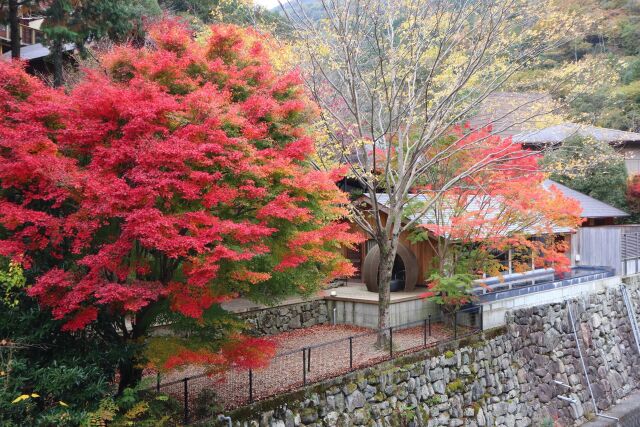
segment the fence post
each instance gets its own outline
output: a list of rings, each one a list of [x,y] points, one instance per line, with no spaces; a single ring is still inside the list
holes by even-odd
[[[160,393],[161,376],[160,372],[157,373],[156,384],[156,392]]]
[[[481,305],[480,306],[480,332],[484,331],[483,330],[483,307],[485,306]]]
[[[391,327],[389,328],[390,336],[390,340],[389,344],[390,350],[390,356],[393,357],[393,327]]]
[[[309,347],[307,353],[307,371],[310,372],[311,356],[311,347]]]
[[[429,314],[428,317],[428,322],[429,336],[433,335],[432,334],[431,323],[431,314]]]
[[[183,381],[184,381],[184,423],[187,424],[189,419],[188,397],[188,377],[185,377]]]
[[[253,374],[252,369],[249,369],[249,403],[253,403]]]
[[[349,348],[350,366],[350,370],[353,370],[353,336],[349,337]]]
[[[306,385],[306,371],[307,373],[306,366],[306,348],[303,348],[302,354],[303,368],[302,370],[303,374],[303,385]]]
[[[457,332],[458,316],[458,312],[457,310],[454,314],[454,339],[457,339]]]
[[[427,330],[428,326],[427,323],[427,319],[424,319],[423,332],[423,344],[426,348],[427,342]]]

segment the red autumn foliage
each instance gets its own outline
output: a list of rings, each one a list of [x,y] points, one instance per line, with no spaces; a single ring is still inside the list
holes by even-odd
[[[340,255],[339,246],[354,242],[345,225],[335,222],[341,215],[345,197],[334,184],[338,176],[313,170],[305,160],[313,151],[313,143],[303,129],[312,111],[301,89],[298,72],[275,73],[264,45],[270,41],[260,34],[228,25],[213,26],[207,43],[194,42],[187,27],[171,19],[149,29],[156,47],[118,47],[101,57],[99,68],[85,70],[82,82],[67,92],[51,89],[25,73],[20,63],[0,63],[0,255],[19,260],[36,278],[29,292],[71,331],[85,328],[101,314],[131,318],[134,326],[152,323],[158,307],[168,307],[169,312],[202,323],[204,313],[223,301],[253,292],[264,294],[308,289],[301,277],[324,280],[349,270],[349,264]],[[233,336],[234,346],[214,345],[189,350],[168,364],[193,360],[251,366],[251,356],[272,354],[267,344]],[[272,281],[287,284],[269,292]]]
[[[640,213],[640,175],[636,174],[631,177],[628,182],[626,195],[629,208],[632,212],[636,213]]]
[[[581,224],[581,207],[577,201],[566,197],[554,186],[545,184],[546,176],[539,166],[539,155],[535,155],[510,139],[492,135],[490,128],[471,131],[465,128],[457,128],[452,131],[450,147],[434,146],[435,154],[447,149],[451,154],[439,164],[437,179],[426,183],[421,189],[426,195],[437,190],[443,195],[434,204],[431,211],[435,222],[422,226],[436,236],[445,236],[451,241],[475,244],[476,248],[501,251],[512,248],[535,253],[534,262],[537,267],[553,266],[557,271],[566,271],[570,262],[564,254],[567,249],[565,243],[553,241],[554,233],[571,233]],[[454,186],[447,188],[446,183],[452,177],[462,175],[463,179]],[[436,247],[436,252],[443,249]]]

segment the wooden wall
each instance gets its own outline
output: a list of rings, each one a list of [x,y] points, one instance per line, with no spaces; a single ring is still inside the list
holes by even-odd
[[[577,254],[580,254],[580,261],[575,264],[590,266],[607,266],[615,269],[617,274],[622,274],[621,245],[621,236],[623,228],[619,226],[598,226],[594,227],[580,227],[572,237],[571,252],[571,257],[574,262]]]

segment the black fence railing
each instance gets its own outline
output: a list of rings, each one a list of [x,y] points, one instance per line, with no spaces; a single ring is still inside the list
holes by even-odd
[[[347,373],[351,371],[367,367],[413,352],[433,347],[482,332],[483,327],[482,316],[483,306],[471,306],[436,321],[430,316],[422,320],[391,327],[381,330],[373,330],[276,354],[267,367],[254,370],[231,370],[218,375],[198,374],[164,382],[158,373],[155,386],[149,391],[166,393],[175,398],[181,406],[184,424],[209,417],[222,410],[229,410]]]

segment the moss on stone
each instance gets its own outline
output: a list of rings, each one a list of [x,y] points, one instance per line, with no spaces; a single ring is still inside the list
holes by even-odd
[[[372,400],[375,402],[381,402],[385,400],[386,398],[385,394],[381,391],[378,391],[373,397],[372,395]]]
[[[378,376],[374,375],[369,375],[366,380],[368,384],[372,385],[376,385],[379,384],[380,381]]]
[[[439,396],[437,394],[426,399],[425,402],[429,407],[435,406],[440,404],[441,402],[441,400]]]
[[[349,395],[356,391],[358,389],[357,384],[353,383],[349,383],[344,386],[345,394]]]
[[[318,419],[318,414],[316,409],[312,408],[308,407],[310,408],[305,408],[300,411],[299,413],[301,420],[305,423],[313,422]]]
[[[458,392],[460,392],[464,390],[464,383],[459,379],[457,379],[447,384],[446,389],[447,393],[450,394],[454,394]]]

